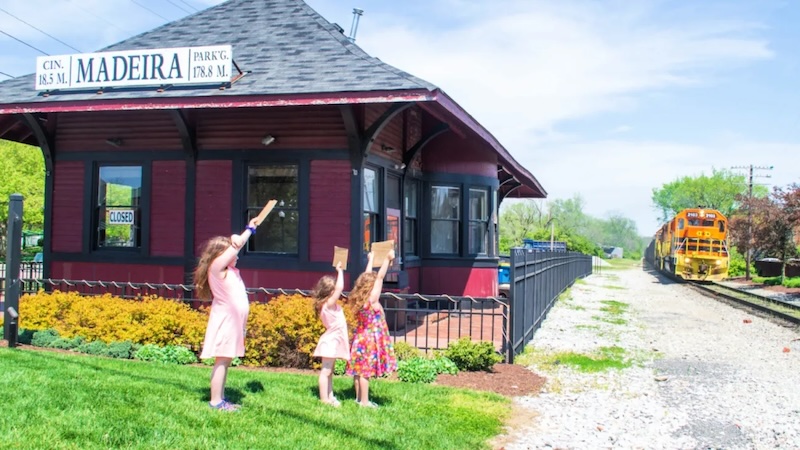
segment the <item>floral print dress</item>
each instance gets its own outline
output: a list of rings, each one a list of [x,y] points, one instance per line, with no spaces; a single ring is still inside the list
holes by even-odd
[[[385,318],[385,314],[382,308],[374,309],[368,305],[357,312],[357,323],[351,348],[351,353],[347,368],[347,375],[357,375],[368,378],[378,377],[397,370],[397,362],[391,338]]]

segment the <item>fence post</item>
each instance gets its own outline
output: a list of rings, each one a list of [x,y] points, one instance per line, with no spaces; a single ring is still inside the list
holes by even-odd
[[[510,364],[513,363],[514,357],[514,349],[515,329],[514,325],[516,288],[516,269],[517,259],[516,248],[510,248],[509,287],[509,292],[507,300],[508,305],[506,335],[506,362]]]
[[[21,234],[23,210],[23,196],[19,194],[10,194],[9,205],[6,246],[5,304],[4,309],[4,339],[8,341],[9,346],[16,345],[18,331],[16,326],[18,319],[12,316],[12,311],[14,316],[19,309],[21,244]]]

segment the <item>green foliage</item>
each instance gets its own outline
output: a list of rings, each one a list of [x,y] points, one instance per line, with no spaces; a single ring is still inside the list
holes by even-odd
[[[240,358],[236,357],[232,360],[231,364],[232,368],[237,366],[242,365],[242,361]],[[206,365],[207,366],[213,366],[214,362],[215,362],[214,358],[208,358],[202,360],[202,364]]]
[[[436,380],[437,373],[437,369],[433,361],[429,359],[421,357],[417,357],[406,360],[402,360],[398,362],[398,377],[401,381],[413,383],[430,383]]]
[[[100,340],[81,344],[76,350],[81,353],[92,355],[106,355],[108,352],[108,345]]]
[[[55,340],[59,338],[59,335],[57,331],[53,329],[45,329],[38,331],[34,332],[31,342],[31,345],[39,347],[50,347]]]
[[[728,218],[738,207],[737,198],[748,194],[748,185],[745,176],[725,169],[720,170],[712,169],[712,176],[685,176],[670,183],[665,184],[660,188],[654,188],[652,192],[652,199],[653,203],[661,213],[660,221],[665,222],[683,209],[701,206],[718,210]],[[754,196],[763,196],[767,194],[767,190],[762,186],[754,186]]]
[[[435,368],[437,374],[445,374],[456,375],[459,370],[457,366],[453,361],[448,358],[443,356],[439,356],[431,360]]]
[[[503,358],[496,352],[492,343],[487,341],[482,341],[474,342],[468,337],[464,337],[455,342],[451,342],[444,352],[444,356],[456,364],[459,370],[470,371],[490,371],[495,364],[501,362]]]
[[[134,358],[145,361],[154,361],[163,363],[178,364],[189,364],[196,363],[197,359],[193,352],[186,347],[171,345],[163,347],[151,344],[140,347],[134,354]]]
[[[57,349],[67,350],[71,350],[76,349],[85,342],[84,338],[77,336],[72,338],[58,338],[54,340],[50,343],[49,347]]]
[[[121,342],[113,342],[108,345],[106,352],[103,356],[106,356],[114,358],[127,359],[131,359],[135,353],[140,347],[135,345],[130,341],[123,341]]]
[[[344,360],[338,359],[335,362],[333,371],[334,375],[339,375],[337,376],[345,375],[347,363]]]
[[[405,341],[396,341],[394,344],[394,349],[397,359],[401,361],[410,359],[421,356],[420,350]]]
[[[0,171],[3,175],[0,179],[0,221],[4,228],[7,221],[9,196],[14,193],[21,193],[24,199],[23,220],[25,229],[42,229],[44,224],[44,189],[45,171],[43,154],[39,148],[0,139]],[[1,250],[5,253],[5,245]]]
[[[735,246],[731,246],[729,250],[729,261],[728,276],[731,277],[743,276],[746,272],[746,260],[744,255],[738,251],[738,250]]]

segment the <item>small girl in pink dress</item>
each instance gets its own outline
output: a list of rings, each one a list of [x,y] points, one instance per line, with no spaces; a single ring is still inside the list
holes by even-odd
[[[245,351],[244,342],[246,325],[249,312],[249,302],[245,286],[236,266],[239,252],[256,229],[256,219],[253,219],[241,234],[228,237],[220,236],[212,238],[206,243],[194,274],[194,279],[199,299],[213,299],[201,355],[201,359],[215,358],[211,374],[210,400],[209,404],[212,408],[227,411],[236,411],[241,406],[228,402],[224,397],[224,390],[228,369],[234,357],[244,356]]]
[[[369,400],[369,378],[382,376],[397,369],[397,361],[385,317],[385,313],[379,301],[383,283],[389,264],[395,258],[394,250],[390,250],[388,256],[384,260],[377,274],[372,271],[373,253],[369,253],[366,271],[359,276],[350,294],[349,299],[354,306],[358,308],[357,317],[357,323],[351,347],[350,359],[347,366],[347,374],[354,376],[354,382],[357,403],[361,406],[374,408],[379,406]]]
[[[326,332],[321,336],[313,356],[322,358],[322,367],[319,377],[319,395],[322,402],[336,407],[340,407],[340,402],[335,398],[332,388],[333,370],[336,359],[350,360],[349,339],[346,320],[342,307],[337,303],[342,293],[344,284],[342,265],[337,263],[337,278],[335,282],[331,276],[325,276],[320,279],[312,292],[312,296],[315,300],[315,308],[323,324],[326,328]]]

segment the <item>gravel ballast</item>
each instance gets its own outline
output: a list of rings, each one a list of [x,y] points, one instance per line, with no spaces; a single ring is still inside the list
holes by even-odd
[[[647,449],[800,449],[800,332],[706,297],[684,286],[639,267],[628,270],[604,270],[577,283],[554,307],[529,346],[531,369],[549,378],[541,394],[515,398],[515,415],[528,419],[513,421],[508,434],[497,439],[496,448],[513,449],[565,448],[572,449],[616,448]],[[589,373],[561,364],[545,364],[549,355],[571,352],[594,356],[603,347],[621,347],[631,367]],[[625,303],[620,314],[608,313],[609,301]]]

